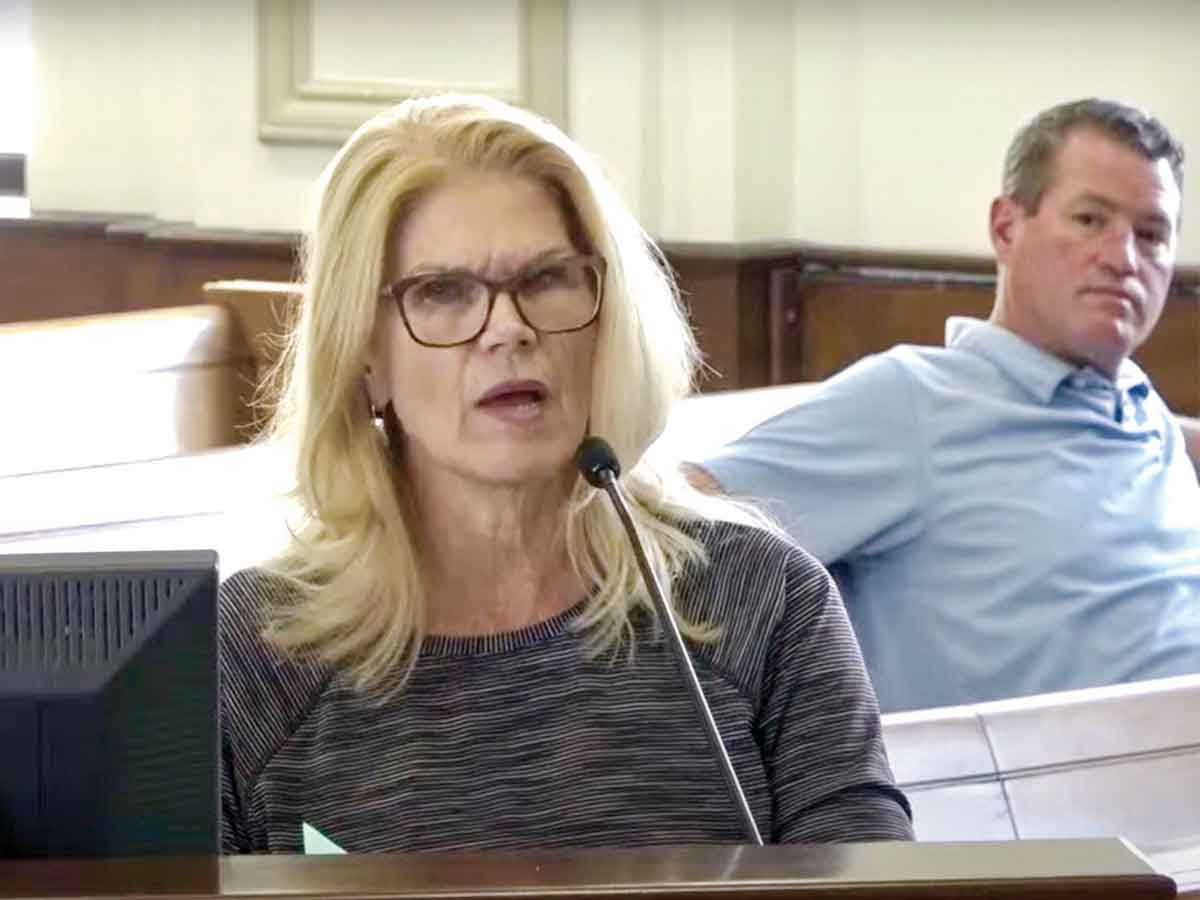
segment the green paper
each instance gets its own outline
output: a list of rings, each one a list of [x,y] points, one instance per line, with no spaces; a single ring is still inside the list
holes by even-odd
[[[302,822],[303,852],[307,855],[334,854],[344,854],[346,851],[306,822]]]

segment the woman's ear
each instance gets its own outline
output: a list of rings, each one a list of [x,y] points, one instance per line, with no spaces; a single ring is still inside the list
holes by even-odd
[[[373,416],[377,418],[390,401],[386,384],[386,380],[382,375],[379,366],[369,360],[363,372],[363,383],[365,395]]]
[[[376,319],[365,351],[364,366],[362,375],[365,394],[374,418],[379,418],[391,401],[391,369],[386,337],[386,328],[383,321]]]

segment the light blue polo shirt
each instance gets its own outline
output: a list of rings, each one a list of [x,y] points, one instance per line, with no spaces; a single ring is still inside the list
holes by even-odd
[[[1200,489],[1178,425],[1139,367],[1127,361],[1114,381],[1090,368],[1076,369],[990,322],[951,318],[945,348],[901,346],[852,365],[798,405],[757,427],[702,463],[731,493],[762,499],[796,540],[831,568],[841,586],[883,711],[925,708],[1200,672]]]

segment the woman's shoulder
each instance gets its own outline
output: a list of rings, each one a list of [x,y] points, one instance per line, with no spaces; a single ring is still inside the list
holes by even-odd
[[[219,592],[222,609],[241,616],[264,616],[268,607],[290,601],[299,595],[286,578],[267,569],[259,567],[240,569],[222,581]]]
[[[828,571],[816,558],[795,543],[784,532],[764,526],[739,522],[707,519],[689,523],[684,527],[705,549],[709,560],[705,568],[706,580],[718,587],[727,582],[733,585],[741,585],[749,578],[778,582],[780,589],[802,589],[808,585],[824,591],[829,579]]]
[[[274,610],[286,607],[298,598],[298,593],[285,578],[262,568],[255,567],[240,570],[223,580],[219,588],[219,607],[222,642],[227,645],[238,645],[248,649],[253,645],[265,644],[262,635]]]
[[[706,548],[707,562],[690,567],[679,583],[678,599],[682,611],[694,618],[718,626],[723,634],[720,642],[736,654],[749,647],[767,649],[782,631],[790,631],[824,612],[830,603],[841,603],[831,577],[822,564],[780,532],[750,524],[709,520],[689,524],[686,529]]]
[[[855,680],[862,663],[837,585],[823,564],[784,535],[771,529],[738,523],[706,522],[696,527],[693,535],[708,549],[709,563],[694,566],[680,583],[677,598],[680,610],[693,622],[718,628],[717,639],[697,647],[698,656],[730,682],[760,711],[774,689],[799,681],[835,684],[849,675],[858,689],[867,682]]]
[[[219,596],[222,692],[228,705],[242,707],[265,703],[281,713],[283,719],[291,719],[298,710],[309,707],[328,679],[323,666],[302,654],[285,652],[267,638],[273,616],[299,600],[299,591],[284,577],[260,568],[237,571],[220,585]]]

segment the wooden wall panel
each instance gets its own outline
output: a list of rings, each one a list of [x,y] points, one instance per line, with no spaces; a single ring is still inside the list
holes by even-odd
[[[708,371],[701,378],[706,389],[721,389],[737,378],[742,360],[739,347],[738,270],[722,261],[697,257],[672,259],[672,266],[680,285],[693,329],[700,344]]]
[[[943,345],[946,318],[957,314],[986,319],[992,306],[995,284],[988,278],[968,276],[945,278],[933,273],[905,272],[902,278],[865,278],[835,274],[797,277],[787,304],[789,312],[779,341],[780,353],[788,361],[783,367],[786,382],[824,379],[868,354],[881,352],[898,343]],[[1172,294],[1157,328],[1135,358],[1144,367],[1171,409],[1200,416],[1200,299],[1189,289]]]
[[[146,220],[64,214],[24,219],[0,219],[0,322],[14,322],[204,303],[203,283],[228,277],[287,281],[294,275],[294,240],[285,236],[257,236],[231,232],[208,232]]]
[[[686,248],[667,255],[677,278],[688,314],[702,351],[706,368],[701,378],[701,388],[706,391],[763,386],[772,383],[770,376],[768,301],[768,285],[772,269],[768,261],[748,261],[704,255],[703,249]]]
[[[951,315],[987,316],[991,306],[992,289],[975,286],[920,283],[901,284],[843,279],[831,279],[801,284],[800,290],[804,305],[804,341],[800,350],[804,381],[827,377],[862,356],[883,351],[898,343],[941,345],[944,341],[945,321]]]
[[[126,248],[108,239],[105,233],[106,222],[79,222],[56,226],[0,224],[0,321],[11,322],[110,312],[127,309],[131,303],[149,302],[142,292],[131,287],[131,274],[140,263],[138,254],[130,254]]]
[[[710,372],[701,384],[708,391],[821,379],[867,354],[904,342],[941,345],[947,315],[987,316],[992,300],[995,265],[983,257],[941,257],[783,244],[742,247],[688,244],[666,246]],[[228,279],[296,281],[296,235],[206,231],[142,219],[62,214],[0,221],[0,323],[204,302],[203,284]],[[1177,286],[1159,326],[1138,357],[1174,410],[1200,416],[1200,270],[1177,272]],[[243,315],[251,330],[276,315]],[[257,333],[245,336],[256,347]]]
[[[1169,299],[1157,327],[1135,357],[1149,375],[1166,402],[1173,410],[1200,417],[1200,296],[1190,292],[1173,294]]]

